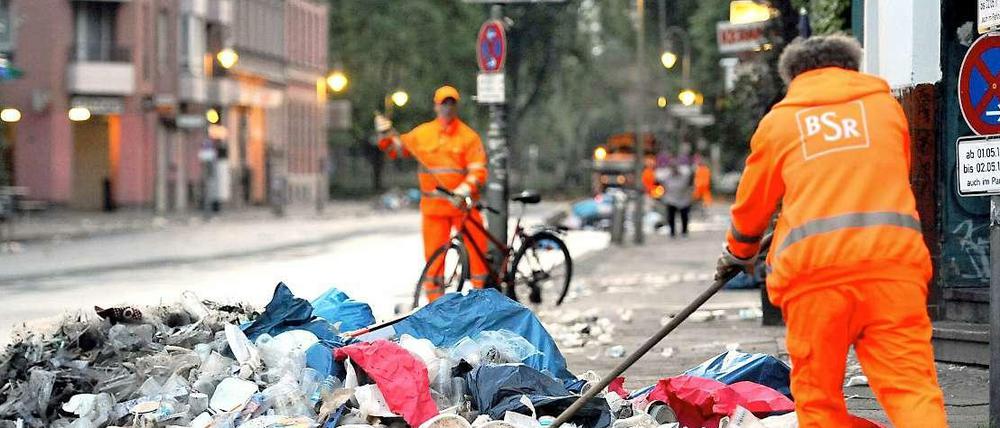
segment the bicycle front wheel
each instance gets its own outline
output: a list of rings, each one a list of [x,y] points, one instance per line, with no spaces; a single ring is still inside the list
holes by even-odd
[[[563,240],[554,233],[546,231],[542,231],[527,237],[513,259],[507,282],[508,295],[515,298],[519,292],[529,292],[529,301],[534,304],[543,304],[557,306],[563,302],[567,294],[572,275],[573,265],[569,250]]]
[[[412,305],[414,309],[429,303],[424,284],[433,280],[437,276],[442,293],[453,292],[460,292],[470,276],[469,262],[468,255],[463,245],[453,239],[435,251],[428,260],[417,282],[413,297]],[[436,274],[435,269],[439,269],[440,274]]]

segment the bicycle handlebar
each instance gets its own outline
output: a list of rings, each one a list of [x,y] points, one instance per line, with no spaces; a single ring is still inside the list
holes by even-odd
[[[480,210],[484,210],[496,214],[500,214],[499,211],[478,201],[468,206]],[[441,185],[436,186],[436,191],[444,194],[449,197],[454,198],[461,197],[453,192],[446,188]]]

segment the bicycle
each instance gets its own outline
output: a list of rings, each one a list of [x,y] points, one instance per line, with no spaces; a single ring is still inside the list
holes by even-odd
[[[442,292],[460,292],[470,278],[469,265],[469,252],[463,242],[469,235],[469,223],[480,232],[504,255],[499,270],[495,269],[484,249],[473,245],[474,255],[486,261],[488,273],[487,286],[500,290],[513,300],[517,300],[518,288],[528,287],[529,302],[539,305],[548,300],[558,306],[563,302],[568,292],[573,266],[569,251],[562,237],[567,229],[547,226],[539,226],[528,230],[521,226],[526,205],[538,204],[542,197],[536,192],[525,191],[510,200],[521,203],[521,210],[509,244],[502,242],[487,231],[483,224],[470,218],[471,210],[499,212],[480,202],[474,202],[466,196],[459,205],[463,212],[462,227],[443,245],[433,252],[422,271],[414,293],[413,308],[421,306],[426,300],[423,284],[428,277],[428,273],[439,259],[443,260],[444,278]],[[437,191],[451,198],[458,198],[455,194],[439,186]]]

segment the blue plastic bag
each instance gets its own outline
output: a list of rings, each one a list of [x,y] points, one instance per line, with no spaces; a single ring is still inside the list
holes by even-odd
[[[530,415],[530,411],[525,404],[521,402],[521,397],[526,396],[539,416],[557,416],[575,402],[578,397],[557,380],[522,364],[506,364],[496,365],[484,364],[465,375],[470,393],[475,401],[477,409],[497,420],[502,420],[506,412],[510,411]],[[596,397],[587,402],[577,413],[571,421],[579,425],[590,428],[604,428],[611,424],[611,412],[606,400]]]
[[[369,304],[351,299],[347,294],[335,288],[331,288],[312,302],[312,315],[322,318],[334,324],[341,322],[340,331],[345,332],[357,330],[375,324],[375,319]]]
[[[698,366],[688,370],[683,374],[712,379],[729,385],[741,381],[748,381],[769,387],[792,399],[790,388],[790,367],[775,357],[765,354],[750,354],[734,350],[719,355],[708,360]]]
[[[272,299],[267,305],[263,313],[255,321],[245,328],[244,332],[251,341],[255,341],[260,335],[266,333],[273,336],[297,326],[304,325],[313,319],[312,314],[313,309],[309,302],[301,298],[297,298],[282,281],[276,287]]]
[[[312,315],[313,309],[312,305],[306,300],[296,297],[283,282],[277,285],[272,299],[267,305],[263,313],[252,323],[243,327],[243,331],[251,341],[255,341],[262,333],[274,336],[289,330],[308,330],[330,346],[343,346],[343,341],[337,334],[332,324],[323,318],[317,318]]]
[[[408,334],[416,338],[424,338],[430,340],[438,348],[449,348],[466,336],[476,336],[479,332],[504,329],[515,333],[524,338],[536,348],[539,354],[535,354],[522,361],[528,366],[540,371],[546,372],[564,382],[577,382],[576,377],[567,370],[565,360],[554,341],[531,310],[492,289],[470,290],[466,293],[450,293],[423,308],[394,326],[397,335]]]

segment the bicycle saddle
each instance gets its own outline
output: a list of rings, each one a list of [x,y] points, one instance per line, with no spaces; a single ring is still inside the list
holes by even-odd
[[[530,190],[526,190],[511,198],[512,201],[518,202],[526,204],[536,204],[541,201],[541,197],[539,193]]]

